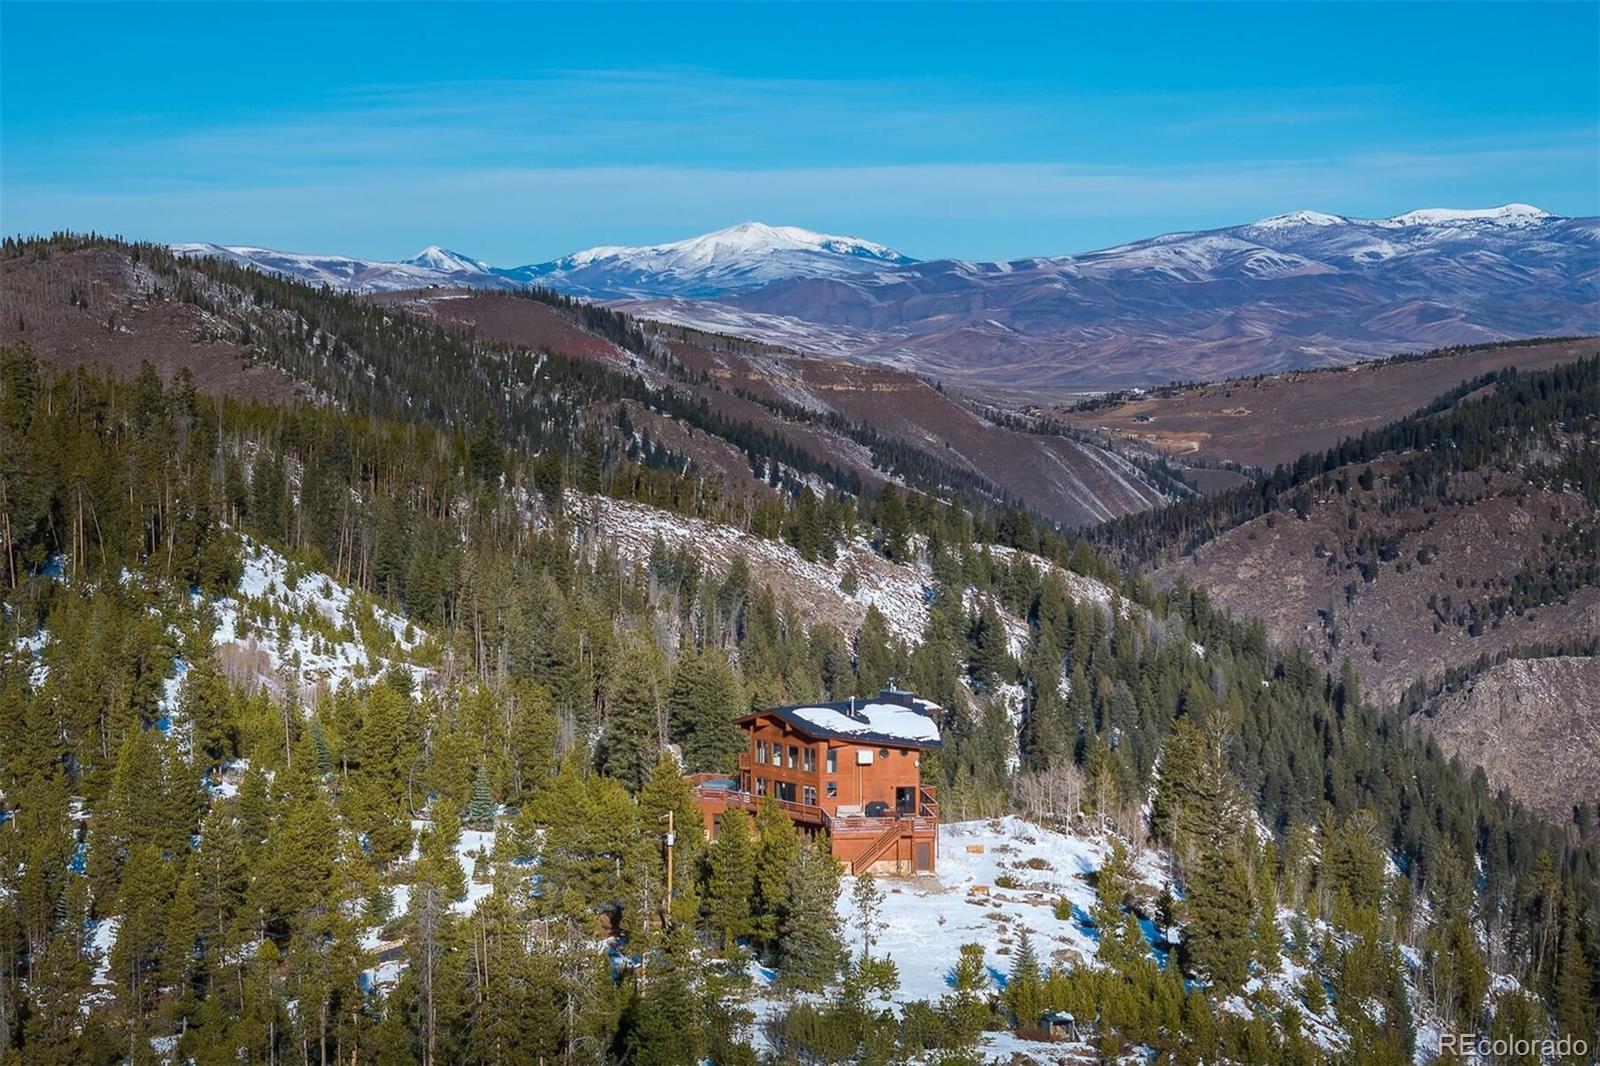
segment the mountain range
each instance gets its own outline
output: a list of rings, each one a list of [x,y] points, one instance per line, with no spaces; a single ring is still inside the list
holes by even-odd
[[[1484,210],[1426,209],[1374,220],[1299,210],[1228,228],[1170,234],[1076,255],[984,262],[949,259],[918,260],[872,241],[749,222],[688,240],[645,247],[597,247],[541,263],[502,269],[436,246],[398,263],[289,253],[247,246],[176,245],[181,253],[216,256],[317,283],[366,293],[427,287],[510,288],[535,285],[627,308],[635,314],[861,361],[887,363],[968,386],[1037,391],[1067,391],[1225,377],[1330,365],[1397,352],[1531,336],[1600,332],[1600,219],[1560,217],[1527,205],[1511,204]]]

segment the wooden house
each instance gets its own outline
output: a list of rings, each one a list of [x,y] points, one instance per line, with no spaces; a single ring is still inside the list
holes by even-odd
[[[833,854],[854,874],[868,871],[897,874],[933,873],[937,859],[939,814],[934,789],[921,781],[922,756],[939,747],[938,706],[904,691],[887,690],[874,698],[763,709],[737,720],[748,739],[735,776],[699,774],[694,782],[709,836],[714,840],[724,811],[731,805],[753,812],[768,797],[780,805],[804,833],[828,832]]]

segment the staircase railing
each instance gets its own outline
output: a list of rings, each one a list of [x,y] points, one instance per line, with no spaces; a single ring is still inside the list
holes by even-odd
[[[898,822],[891,825],[851,862],[852,872],[858,874],[869,868],[875,862],[893,845],[903,836],[903,828]]]

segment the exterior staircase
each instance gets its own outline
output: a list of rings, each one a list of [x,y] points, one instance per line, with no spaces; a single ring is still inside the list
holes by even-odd
[[[883,856],[903,835],[903,826],[898,822],[893,822],[871,844],[852,861],[851,868],[853,874],[858,874],[870,869],[871,865]]]

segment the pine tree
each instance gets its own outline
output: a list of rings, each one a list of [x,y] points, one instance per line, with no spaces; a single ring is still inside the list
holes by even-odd
[[[456,848],[460,835],[460,818],[442,797],[435,802],[431,824],[421,833],[418,878],[437,887],[448,901],[458,901],[466,897],[467,889],[466,876],[457,857]]]
[[[488,831],[493,829],[496,815],[496,806],[490,788],[487,770],[484,764],[480,763],[477,769],[471,798],[465,816],[468,827],[480,831]]]
[[[868,872],[857,876],[852,892],[852,908],[854,912],[856,926],[861,942],[861,959],[869,962],[873,957],[873,949],[883,930],[882,908],[885,897],[872,874]]]
[[[1126,975],[1132,973],[1136,963],[1146,957],[1145,940],[1135,923],[1131,939],[1124,918],[1124,905],[1129,892],[1130,872],[1127,850],[1120,840],[1113,840],[1110,852],[1096,875],[1096,901],[1092,915],[1099,940],[1097,956],[1100,962],[1113,972]]]
[[[952,994],[947,1001],[946,1014],[951,1023],[955,1043],[960,1048],[970,1047],[979,1037],[990,1014],[989,1006],[984,997],[990,983],[982,944],[974,942],[961,945],[956,964],[953,969]]]
[[[769,797],[759,805],[756,817],[756,889],[755,937],[765,947],[770,948],[778,937],[781,917],[787,906],[790,874],[796,855],[802,848],[802,842],[789,816]]]
[[[1254,919],[1247,868],[1241,857],[1231,850],[1214,847],[1203,853],[1199,868],[1189,884],[1188,922],[1184,944],[1193,970],[1209,980],[1218,994],[1223,995],[1237,991],[1247,978],[1252,946],[1250,936]]]
[[[1038,1024],[1043,1010],[1043,989],[1040,965],[1028,930],[1024,927],[1020,934],[1006,984],[1004,998],[1015,1027],[1020,1029],[1031,1028]]]
[[[756,883],[756,859],[750,820],[740,808],[730,807],[723,813],[716,842],[711,846],[706,900],[711,929],[718,936],[724,953],[731,953],[737,940],[755,931],[752,909]]]
[[[885,557],[894,562],[904,562],[908,556],[908,536],[910,531],[909,520],[903,500],[892,484],[886,484],[880,493],[877,502],[877,520],[879,535],[879,547]]]
[[[726,771],[732,768],[739,752],[745,748],[745,735],[734,723],[734,719],[749,709],[742,689],[725,655],[718,649],[708,649],[701,653],[687,653],[680,655],[675,665],[667,699],[672,735],[681,748],[686,766],[693,771]]]
[[[835,978],[843,961],[843,946],[836,909],[839,886],[838,864],[816,845],[801,845],[789,867],[779,921],[778,956],[781,984],[800,991],[821,991]]]
[[[668,912],[659,915],[664,922],[692,924],[699,909],[697,873],[701,868],[707,849],[704,819],[694,793],[677,760],[670,752],[663,751],[645,785],[638,794],[638,818],[642,836],[646,837],[652,868],[664,866],[663,844],[668,830],[672,832],[672,850],[675,872]]]
[[[661,747],[662,733],[660,682],[657,667],[658,655],[653,646],[636,643],[618,656],[608,695],[607,721],[601,742],[599,762],[603,771],[634,791],[642,786],[655,763]]]
[[[862,697],[874,696],[889,684],[895,667],[895,657],[891,648],[887,621],[874,604],[869,606],[856,640],[856,675],[855,692]]]
[[[1257,858],[1254,867],[1253,885],[1257,915],[1253,936],[1254,946],[1254,958],[1264,972],[1273,973],[1279,969],[1282,938],[1278,923],[1278,892],[1274,868],[1276,852],[1275,846],[1270,840],[1256,852]]]
[[[1597,1040],[1595,1003],[1591,997],[1592,981],[1591,973],[1579,935],[1578,910],[1569,896],[1566,907],[1565,934],[1555,980],[1554,1013],[1556,1024],[1561,1033],[1584,1041],[1591,1049],[1600,1046]]]

